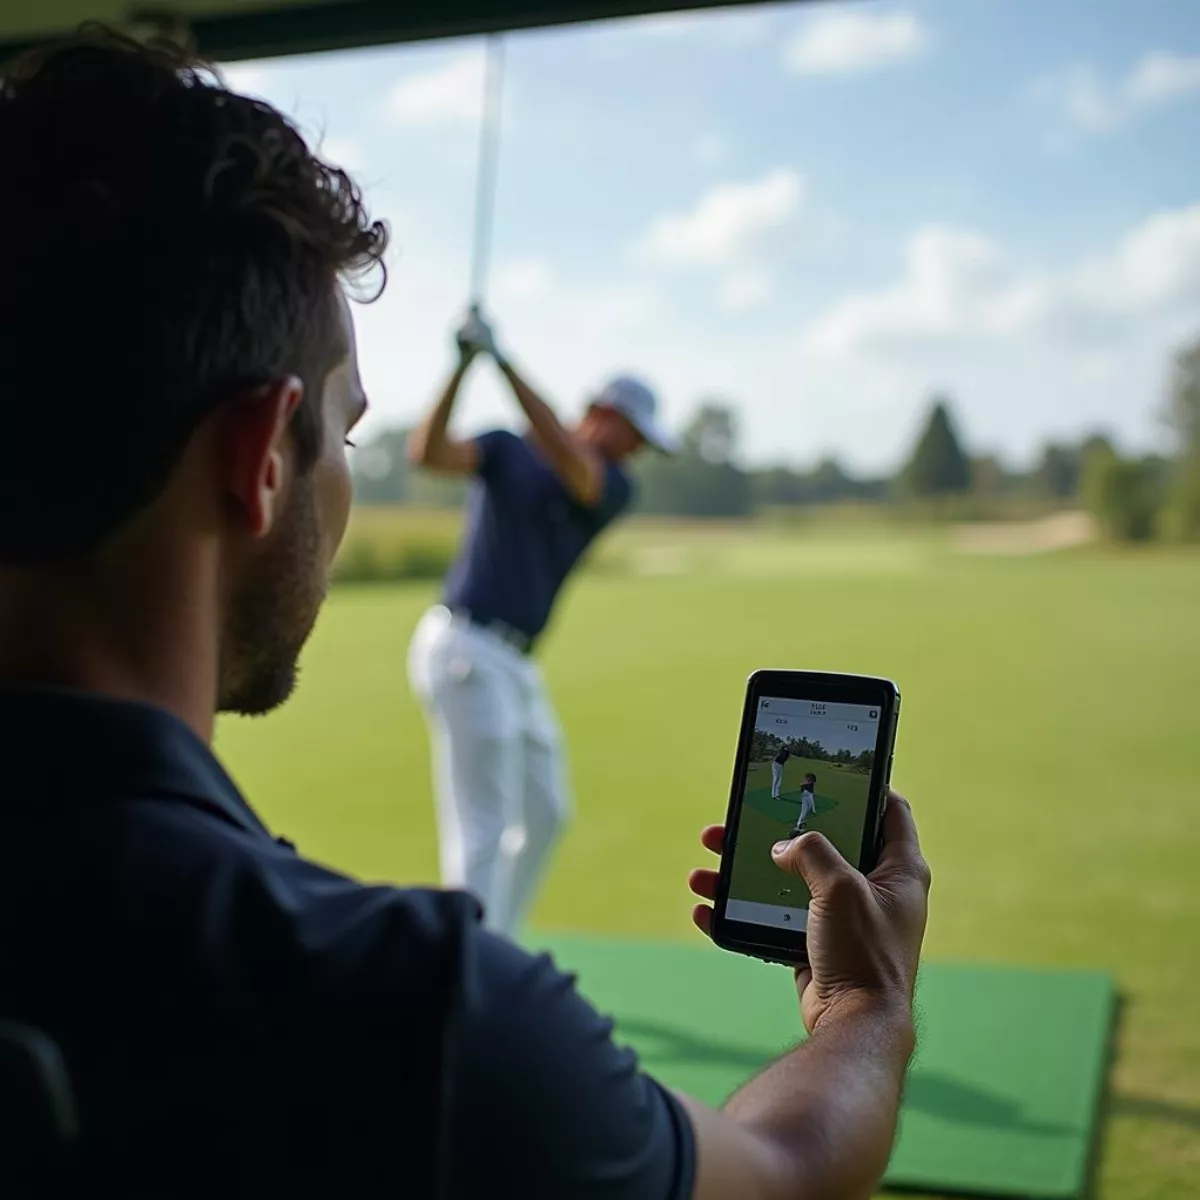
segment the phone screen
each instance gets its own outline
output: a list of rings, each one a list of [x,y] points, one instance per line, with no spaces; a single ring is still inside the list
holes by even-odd
[[[811,896],[802,879],[777,867],[770,854],[773,843],[810,830],[823,833],[852,865],[859,866],[871,797],[872,774],[879,747],[882,713],[880,706],[823,702],[766,696],[759,698],[753,733],[750,739],[742,803],[732,861],[726,915],[729,920],[800,932],[806,929]]]

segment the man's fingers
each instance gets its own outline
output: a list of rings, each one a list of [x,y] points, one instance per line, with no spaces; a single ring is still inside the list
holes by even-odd
[[[915,820],[909,802],[897,792],[893,791],[889,794],[883,825],[883,844],[877,869],[882,869],[891,872],[902,870],[924,876],[928,874],[928,869],[922,857]]]
[[[698,868],[691,871],[688,880],[690,890],[697,896],[710,901],[715,899],[719,875],[717,871],[709,869]]]
[[[817,832],[810,832],[789,841],[776,843],[772,850],[772,858],[778,866],[802,877],[814,895],[826,892],[838,882],[855,874],[847,862],[827,838]]]
[[[699,930],[707,936],[711,937],[713,909],[706,905],[694,905],[692,913],[693,922]]]
[[[701,834],[701,844],[712,853],[719,855],[723,854],[725,835],[724,825],[712,825],[705,828]]]

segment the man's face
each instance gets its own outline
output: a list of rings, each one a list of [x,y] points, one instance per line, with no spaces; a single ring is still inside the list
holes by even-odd
[[[348,303],[338,290],[338,313],[345,352],[326,377],[320,403],[322,438],[319,458],[310,471],[294,474],[276,527],[259,544],[236,588],[227,613],[222,638],[219,710],[247,715],[262,715],[285,702],[296,685],[298,657],[314,626],[329,585],[332,564],[347,527],[352,497],[351,475],[347,455],[347,437],[367,409],[359,372],[354,331]]]
[[[641,448],[645,441],[628,419],[619,412],[601,405],[594,405],[585,416],[579,431],[582,439],[604,458],[613,462],[621,462]]]

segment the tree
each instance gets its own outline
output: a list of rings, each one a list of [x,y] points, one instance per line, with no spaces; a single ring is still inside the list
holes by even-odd
[[[1126,542],[1148,540],[1154,536],[1162,497],[1162,478],[1160,462],[1152,458],[1125,459],[1109,446],[1096,446],[1089,454],[1083,469],[1081,492],[1086,506],[1096,519],[1105,535],[1113,541]]]
[[[1169,393],[1167,420],[1178,441],[1180,456],[1173,468],[1160,524],[1162,534],[1170,540],[1200,542],[1200,337],[1176,355]]]
[[[733,409],[720,403],[708,402],[699,408],[684,434],[680,453],[672,458],[648,457],[638,466],[640,508],[644,512],[665,515],[709,517],[740,517],[751,513],[753,502],[750,479],[736,463],[738,428]]]
[[[1081,459],[1081,452],[1057,443],[1049,443],[1044,448],[1041,459],[1034,472],[1034,486],[1039,495],[1054,500],[1069,500],[1078,493]]]
[[[950,415],[948,398],[935,397],[927,423],[904,473],[904,484],[909,494],[923,499],[967,493],[971,486],[971,464],[960,443]]]
[[[1188,456],[1175,465],[1159,525],[1162,536],[1171,541],[1200,543],[1200,452]]]
[[[383,429],[354,455],[352,465],[356,502],[367,505],[399,504],[406,501],[411,470],[406,458],[405,453],[409,430],[401,428]]]
[[[466,487],[463,479],[441,476],[412,467],[407,460],[406,453],[409,430],[402,427],[384,428],[353,455],[352,466],[356,502],[365,505],[388,505],[407,504],[430,508],[453,507],[461,503]]]
[[[738,437],[736,418],[731,408],[718,402],[708,402],[701,405],[682,438],[684,452],[713,465],[731,464],[736,454]]]
[[[1181,350],[1175,357],[1173,373],[1168,396],[1167,423],[1178,439],[1181,456],[1185,458],[1200,454],[1200,337]]]
[[[1002,496],[1009,490],[1009,477],[1002,463],[993,455],[984,455],[971,460],[972,491],[978,496],[991,499]]]

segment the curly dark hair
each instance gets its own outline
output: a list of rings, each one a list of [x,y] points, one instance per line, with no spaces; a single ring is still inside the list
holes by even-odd
[[[163,490],[198,424],[226,399],[293,373],[307,385],[292,426],[299,459],[306,468],[320,453],[322,383],[345,349],[338,330],[336,285],[377,269],[382,291],[387,228],[368,216],[361,192],[346,173],[316,157],[289,120],[266,102],[229,91],[214,68],[167,44],[141,44],[99,26],[88,26],[67,39],[30,52],[0,71],[0,157],[7,181],[0,193],[0,562],[29,563],[83,554],[100,546]]]

